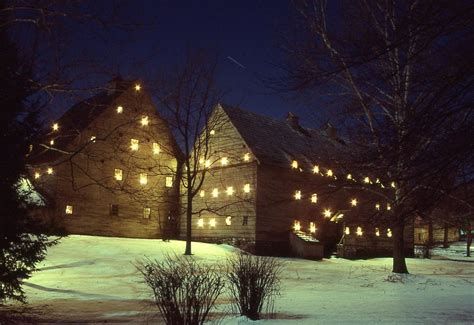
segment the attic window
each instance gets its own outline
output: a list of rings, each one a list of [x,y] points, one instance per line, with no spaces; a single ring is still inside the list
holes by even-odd
[[[132,151],[137,151],[139,147],[139,140],[135,139],[132,138],[131,141],[131,145],[130,147]]]
[[[144,207],[143,210],[143,218],[145,219],[149,219],[151,214],[151,208],[147,207]]]
[[[295,160],[293,160],[291,166],[292,168],[297,169],[298,167],[298,162]]]
[[[147,126],[149,124],[149,120],[148,116],[143,116],[141,119],[141,125],[143,126]]]
[[[114,171],[114,178],[118,181],[122,181],[123,179],[123,170],[121,169],[115,168]]]
[[[142,185],[146,185],[148,180],[147,175],[146,173],[140,173],[139,182]]]
[[[73,206],[71,205],[66,205],[65,212],[65,214],[70,215],[74,214],[73,213]]]
[[[152,146],[153,146],[152,150],[155,155],[159,154],[161,149],[160,150],[160,145],[158,143],[154,142]]]
[[[52,130],[54,131],[58,131],[59,129],[59,124],[58,123],[54,123],[52,126]]]
[[[165,179],[165,187],[168,187],[169,188],[173,186],[173,177],[169,176],[168,175]]]
[[[116,110],[117,114],[121,114],[123,111],[123,106],[117,106]]]

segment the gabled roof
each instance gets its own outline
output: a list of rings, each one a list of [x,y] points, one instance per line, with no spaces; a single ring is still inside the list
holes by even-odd
[[[330,136],[327,131],[304,128],[298,125],[293,124],[285,120],[278,120],[271,117],[261,115],[239,108],[223,104],[220,104],[223,110],[249,147],[260,163],[280,166],[285,167],[289,167],[294,159],[298,162],[298,166],[306,170],[311,170],[314,164],[329,164],[331,160],[335,159],[337,154],[344,146],[342,141]]]

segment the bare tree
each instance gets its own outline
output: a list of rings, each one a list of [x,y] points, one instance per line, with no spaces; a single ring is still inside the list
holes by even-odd
[[[287,48],[288,57],[282,78],[277,86],[313,98],[319,95],[329,105],[328,97],[335,98],[336,108],[331,112],[341,119],[342,136],[346,138],[350,148],[343,159],[334,163],[336,170],[362,178],[370,176],[369,182],[360,182],[354,190],[358,193],[363,193],[367,204],[373,207],[375,202],[385,202],[391,209],[366,213],[366,217],[386,222],[393,230],[393,272],[407,273],[404,250],[404,230],[417,212],[429,211],[436,206],[452,184],[452,176],[463,162],[472,158],[473,144],[469,139],[473,139],[472,88],[472,52],[467,45],[472,43],[473,13],[472,3],[464,1],[452,2],[386,1],[350,1],[337,5],[315,0],[296,2],[297,16],[297,32]],[[342,186],[350,186],[339,178]]]

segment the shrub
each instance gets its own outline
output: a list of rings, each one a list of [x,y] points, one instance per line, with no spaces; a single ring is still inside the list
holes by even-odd
[[[218,273],[214,266],[200,264],[190,257],[180,256],[167,256],[164,260],[158,261],[145,260],[136,264],[137,268],[143,276],[146,284],[152,289],[155,304],[167,324],[178,325],[186,325],[203,324],[225,286],[224,277]]]
[[[230,289],[231,295],[241,315],[244,315],[253,320],[259,320],[262,311],[271,311],[273,307],[274,297],[280,293],[279,279],[282,268],[282,263],[272,257],[255,256],[242,253],[229,258],[227,262],[227,278],[230,283]]]

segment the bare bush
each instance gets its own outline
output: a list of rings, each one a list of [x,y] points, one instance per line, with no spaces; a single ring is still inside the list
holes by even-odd
[[[174,325],[188,325],[203,324],[207,318],[218,297],[222,292],[225,286],[224,277],[217,270],[214,266],[204,265],[197,262],[193,258],[182,256],[167,256],[163,261],[147,260],[136,263],[136,267],[144,277],[145,283],[153,290],[154,301],[166,323]]]
[[[262,312],[263,311],[271,312],[273,308],[274,297],[280,293],[280,276],[283,264],[273,257],[255,256],[243,253],[230,257],[227,262],[227,278],[230,283],[230,289],[231,295],[241,315],[244,315],[253,320],[259,320]]]

